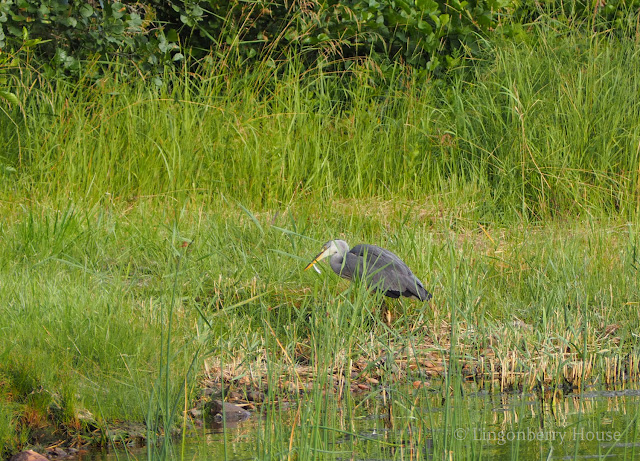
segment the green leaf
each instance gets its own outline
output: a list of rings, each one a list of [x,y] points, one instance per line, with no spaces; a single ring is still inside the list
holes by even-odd
[[[179,40],[177,31],[174,29],[169,29],[166,34],[166,39],[171,42],[178,42],[178,40]]]
[[[191,9],[190,11],[190,15],[192,16],[201,17],[204,13],[203,9],[198,5],[194,5]]]
[[[50,42],[52,40],[44,40],[40,38],[35,39],[24,40],[23,45],[26,49],[28,49],[32,48],[39,44],[44,43]]]
[[[416,0],[416,7],[423,12],[429,14],[439,11],[439,5],[433,0]]]
[[[158,45],[158,49],[163,53],[164,53],[168,52],[170,48],[168,42],[163,38],[165,37],[161,37],[159,42]]]
[[[79,10],[81,16],[85,18],[87,18],[93,15],[94,10],[93,10],[92,6],[87,3],[83,3]]]
[[[195,22],[190,18],[192,17],[182,14],[181,13],[180,18],[181,22],[186,25],[191,27],[195,26]]]
[[[15,94],[8,91],[2,90],[0,90],[0,98],[2,98],[6,100],[10,103],[16,105],[20,105],[20,103],[16,95]]]
[[[8,31],[14,36],[17,37],[21,37],[22,35],[22,29],[21,29],[11,24],[7,26]]]
[[[121,23],[117,23],[112,26],[110,30],[113,35],[118,36],[122,35],[124,32],[124,25]],[[114,42],[118,42],[119,41],[114,38]],[[122,37],[117,37],[120,38]]]
[[[432,27],[428,22],[421,19],[420,19],[417,24],[418,29],[426,33],[432,33],[433,30]]]
[[[411,9],[408,4],[403,0],[395,0],[395,2],[396,6],[403,10],[405,13],[409,14],[411,13]]]
[[[122,3],[118,2],[115,2],[111,4],[112,16],[114,19],[119,19],[123,17],[126,12],[126,8]]]
[[[70,27],[75,28],[77,24],[77,22],[76,18],[72,17],[68,17],[66,18],[62,18],[60,21],[62,24]]]
[[[436,29],[439,29],[441,25],[440,20],[440,18],[438,14],[432,13],[431,15],[430,13],[430,18],[431,18],[435,25]]]

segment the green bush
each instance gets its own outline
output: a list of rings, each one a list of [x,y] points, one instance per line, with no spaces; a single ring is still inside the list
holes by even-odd
[[[21,47],[27,39],[42,40],[37,53],[59,68],[74,71],[83,60],[117,56],[132,60],[144,71],[161,67],[183,59],[186,53],[197,60],[213,52],[233,65],[242,65],[251,60],[270,62],[290,56],[293,50],[305,63],[332,63],[343,69],[359,58],[368,57],[379,63],[401,61],[415,68],[431,70],[456,65],[458,56],[476,53],[479,39],[497,30],[508,35],[526,33],[526,24],[545,18],[576,28],[586,28],[626,35],[637,32],[637,16],[640,0],[610,0],[605,2],[586,0],[544,0],[540,2],[527,2],[520,0],[279,0],[177,0],[169,2],[153,0],[132,3],[70,0],[6,0],[0,3],[0,49],[14,44],[13,49]]]
[[[19,49],[28,38],[41,40],[38,53],[42,58],[52,61],[56,67],[76,71],[82,59],[97,58],[105,54],[118,53],[134,59],[146,67],[154,66],[168,61],[181,59],[177,44],[167,38],[162,27],[158,28],[155,22],[155,13],[152,7],[141,2],[129,4],[109,1],[103,2],[88,2],[76,0],[59,1],[47,0],[3,0],[0,4],[0,48],[12,47]]]
[[[498,14],[512,2],[505,0],[473,0],[469,1],[417,0],[314,0],[299,3],[258,1],[249,4],[235,0],[223,2],[210,0],[206,9],[214,13],[206,15],[203,10],[200,16],[194,18],[203,36],[213,35],[219,25],[217,18],[225,17],[225,35],[220,39],[223,46],[237,45],[242,57],[252,57],[265,50],[270,53],[295,47],[315,61],[318,56],[339,60],[372,55],[380,60],[400,59],[416,67],[432,69],[440,65],[442,56],[449,56],[463,44],[474,44],[479,33],[487,32],[497,24]]]
[[[39,50],[46,57],[53,57],[57,65],[72,70],[79,65],[78,60],[110,53],[118,53],[134,59],[145,67],[160,65],[183,58],[177,44],[184,46],[194,57],[201,57],[213,50],[220,55],[237,57],[238,61],[276,57],[293,48],[314,63],[319,56],[343,62],[361,56],[375,56],[378,61],[399,59],[416,67],[434,69],[442,63],[442,56],[449,57],[462,45],[473,45],[477,36],[490,30],[497,24],[498,16],[512,1],[508,0],[345,0],[310,0],[305,2],[220,0],[163,2],[156,0],[135,3],[32,0],[5,0],[0,6],[0,47],[27,37],[48,41]]]

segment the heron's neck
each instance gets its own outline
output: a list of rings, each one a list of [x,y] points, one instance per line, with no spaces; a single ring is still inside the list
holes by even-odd
[[[339,252],[334,254],[333,254],[330,259],[330,262],[332,266],[336,264],[337,264],[339,268],[342,264],[344,258],[344,254],[343,254]]]
[[[339,252],[332,255],[329,262],[332,269],[336,274],[342,277],[343,277],[342,271],[343,267],[344,258],[344,254],[343,254]]]

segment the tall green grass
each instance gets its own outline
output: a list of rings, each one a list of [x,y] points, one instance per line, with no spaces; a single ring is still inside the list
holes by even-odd
[[[98,428],[104,434],[108,433],[108,422],[116,420],[145,421],[153,427],[167,428],[171,406],[156,404],[185,394],[181,390],[196,348],[186,326],[180,327],[181,335],[172,337],[165,333],[168,324],[173,328],[183,324],[184,318],[168,315],[172,300],[170,279],[175,254],[171,232],[164,229],[144,227],[144,220],[130,227],[105,210],[79,211],[71,206],[61,211],[39,210],[19,211],[12,226],[5,228],[2,237],[3,282],[0,291],[3,302],[2,339],[0,349],[3,358],[1,368],[7,390],[10,414],[19,421],[22,432],[57,424],[69,436]],[[157,377],[162,368],[167,383]],[[168,238],[152,237],[156,231]],[[154,403],[154,411],[149,410],[149,403]],[[176,368],[166,369],[168,362]],[[159,418],[163,423],[152,423]]]
[[[13,84],[22,106],[11,106],[1,115],[4,191],[15,199],[25,196],[106,202],[110,200],[135,202],[140,197],[164,194],[218,203],[222,197],[241,199],[244,204],[258,209],[273,208],[301,197],[334,200],[345,197],[423,198],[435,194],[452,195],[454,202],[473,208],[476,220],[538,219],[563,213],[629,216],[637,212],[639,179],[638,78],[640,59],[635,42],[569,32],[561,36],[532,31],[526,40],[487,44],[482,59],[471,68],[459,70],[443,81],[421,80],[399,65],[393,78],[383,79],[369,62],[345,74],[325,73],[321,67],[301,72],[293,59],[273,69],[265,66],[249,70],[231,70],[214,60],[203,63],[198,73],[168,72],[159,88],[150,79],[121,80],[116,64],[99,81],[46,80],[27,67]]]

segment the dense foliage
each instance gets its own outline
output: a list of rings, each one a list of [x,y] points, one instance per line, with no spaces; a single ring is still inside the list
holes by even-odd
[[[447,55],[461,43],[474,40],[476,33],[485,31],[496,24],[498,11],[508,4],[506,0],[441,1],[429,0],[352,0],[348,1],[320,0],[301,2],[275,1],[244,2],[236,0],[196,2],[190,1],[164,2],[156,1],[128,4],[117,2],[98,3],[75,0],[60,2],[41,0],[9,0],[0,6],[0,47],[12,39],[22,39],[27,36],[48,40],[43,52],[56,58],[56,62],[66,68],[73,68],[78,65],[77,59],[101,53],[118,52],[133,56],[145,66],[152,66],[183,58],[178,51],[178,43],[187,46],[196,57],[213,49],[219,52],[233,48],[241,59],[263,56],[263,52],[281,51],[291,46],[300,47],[314,58],[320,53],[334,57],[349,57],[371,54],[394,58],[399,57],[415,65],[432,68],[438,65],[438,51]]]
[[[105,54],[114,53],[123,54],[147,65],[155,65],[168,59],[178,59],[176,37],[171,40],[166,37],[165,27],[160,25],[152,5],[141,3],[126,4],[111,1],[103,2],[31,0],[7,0],[0,3],[0,48],[16,44],[21,45],[28,38],[42,41],[37,51],[48,60],[52,59],[55,66],[74,71],[79,65],[79,59],[98,58]]]
[[[151,0],[136,3],[33,0],[6,0],[0,6],[0,47],[30,37],[48,41],[40,51],[65,68],[72,69],[78,65],[78,59],[116,52],[136,59],[144,68],[182,59],[179,44],[197,57],[214,50],[218,53],[234,50],[238,59],[271,56],[294,46],[314,61],[319,56],[336,59],[373,55],[381,59],[401,59],[413,65],[432,69],[438,67],[442,56],[449,56],[463,44],[473,44],[479,35],[496,26],[500,13],[513,2],[509,0],[351,0],[265,1],[215,0],[201,1],[181,0],[170,2]]]
[[[200,58],[212,52],[241,64],[248,60],[277,60],[293,49],[308,62],[331,62],[347,68],[355,57],[372,57],[378,63],[399,60],[417,68],[432,70],[457,64],[457,56],[475,52],[478,39],[496,30],[506,34],[522,33],[525,25],[546,16],[562,23],[578,24],[595,30],[635,33],[640,0],[588,1],[584,0],[528,2],[516,0],[259,0],[250,2],[242,0],[171,1],[149,0],[140,2],[96,1],[6,0],[0,3],[0,48],[20,47],[28,38],[43,41],[37,52],[47,61],[68,71],[77,70],[82,60],[124,57],[133,60],[141,70],[157,69],[173,62],[182,61],[185,55]]]

